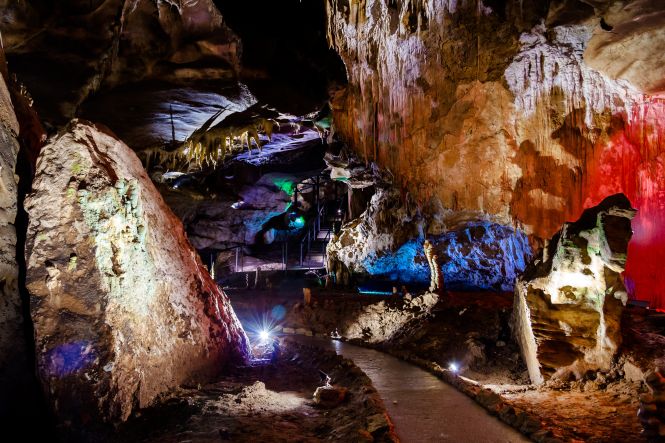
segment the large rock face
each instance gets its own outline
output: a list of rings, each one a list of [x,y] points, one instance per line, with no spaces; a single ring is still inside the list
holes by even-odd
[[[80,0],[61,2],[44,1],[22,2],[0,0],[2,32],[12,69],[26,84],[35,100],[35,105],[43,119],[57,125],[62,125],[75,115],[84,101],[104,84],[111,86],[140,80],[147,77],[170,81],[205,79],[226,79],[234,77],[239,68],[241,47],[239,40],[227,26],[212,0],[181,1],[165,0]],[[45,82],[43,76],[44,67],[50,72],[49,81]]]
[[[204,382],[219,372],[227,362],[246,358],[248,341],[225,295],[211,279],[187,240],[181,223],[168,208],[144,171],[139,160],[129,148],[102,129],[80,121],[73,121],[65,132],[52,139],[40,155],[32,193],[25,203],[30,219],[26,249],[27,265],[27,286],[31,295],[31,312],[34,324],[39,376],[58,418],[80,424],[92,418],[124,421],[134,409],[146,406],[161,392],[186,382]]]
[[[529,235],[543,239],[551,237],[563,222],[576,219],[582,212],[613,193],[623,192],[640,211],[633,226],[639,242],[632,244],[626,274],[633,282],[638,297],[665,307],[665,281],[659,278],[660,265],[665,259],[665,217],[663,168],[665,105],[660,95],[663,91],[663,4],[643,0],[555,1],[522,0],[469,2],[446,0],[368,0],[364,1],[328,0],[329,40],[345,62],[350,84],[333,99],[335,131],[366,158],[386,167],[395,175],[396,184],[421,204],[436,196],[446,208],[458,211],[481,211],[507,226],[518,225]]]
[[[588,370],[608,371],[621,340],[620,327],[622,309],[628,299],[621,275],[626,261],[627,247],[632,234],[631,220],[636,213],[624,195],[618,194],[606,199],[594,208],[585,210],[580,219],[574,223],[566,223],[545,248],[542,257],[534,260],[516,284],[513,321],[515,334],[528,367],[531,381],[538,384],[551,377],[583,377]]]
[[[2,72],[0,72],[0,422],[19,407],[16,402],[19,396],[28,396],[27,392],[20,392],[24,387],[22,383],[28,370],[27,353],[21,301],[18,286],[18,267],[16,259],[16,234],[15,223],[17,212],[17,178],[15,169],[19,147],[18,141],[19,127],[9,93]],[[4,71],[3,55],[0,49],[0,71]]]

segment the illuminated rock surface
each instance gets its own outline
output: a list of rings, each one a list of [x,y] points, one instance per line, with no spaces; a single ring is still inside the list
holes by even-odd
[[[133,152],[103,129],[80,121],[73,121],[67,130],[51,140],[40,155],[32,193],[25,204],[30,216],[26,253],[28,270],[27,285],[31,295],[31,313],[35,328],[38,374],[58,418],[79,424],[95,417],[113,421],[125,420],[133,410],[149,405],[158,394],[181,384],[208,381],[222,370],[225,364],[245,358],[248,350],[247,339],[225,295],[212,281],[186,237],[180,222],[167,207]]]
[[[622,311],[627,301],[627,294],[621,276],[626,261],[627,247],[632,234],[631,221],[635,213],[626,197],[620,194],[606,198],[600,205],[586,210],[577,222],[565,224],[552,239],[542,254],[531,263],[516,284],[513,321],[514,332],[519,343],[533,383],[541,383],[549,377],[567,379],[571,376],[579,380],[589,371],[608,371],[621,342],[620,324]]]
[[[334,237],[327,248],[328,268],[335,271],[339,282],[344,283],[348,281],[349,273],[378,276],[405,283],[417,283],[428,286],[430,279],[430,270],[423,248],[425,237],[432,243],[447,288],[470,289],[512,290],[516,278],[524,269],[532,252],[525,234],[510,227],[495,223],[486,218],[478,220],[478,214],[454,212],[435,205],[419,210],[413,205],[404,205],[395,191],[388,189],[379,189],[372,198],[367,210],[357,219],[344,226],[340,234]]]
[[[643,394],[640,398],[640,409],[638,413],[646,435],[653,442],[661,441],[665,436],[665,369],[659,368],[647,375],[646,382],[650,391],[648,394]]]
[[[663,18],[662,5],[642,0],[578,2],[525,0],[470,2],[446,0],[349,2],[328,0],[329,40],[345,62],[350,85],[338,91],[333,101],[335,133],[347,141],[358,153],[393,172],[397,187],[423,205],[435,195],[445,208],[460,211],[481,211],[507,226],[517,225],[534,239],[549,239],[564,222],[578,218],[581,212],[613,194],[623,192],[639,211],[634,224],[635,235],[626,269],[631,295],[648,301],[655,307],[665,307],[665,280],[660,278],[661,263],[665,261],[663,145],[664,110],[662,97]]]

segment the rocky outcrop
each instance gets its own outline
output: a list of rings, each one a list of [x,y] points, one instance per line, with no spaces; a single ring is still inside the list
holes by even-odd
[[[19,146],[18,140],[19,132],[19,124],[15,115],[10,94],[4,79],[3,72],[5,67],[0,48],[0,423],[19,408],[19,398],[29,396],[23,383],[30,371],[27,358],[27,348],[21,299],[19,292],[17,253],[17,241],[15,223],[17,214],[18,178],[15,171]]]
[[[665,436],[665,369],[659,367],[657,370],[650,372],[646,379],[647,384],[650,392],[640,396],[640,408],[638,414],[644,429],[644,434],[650,441],[655,442],[661,441]]]
[[[244,359],[248,354],[248,341],[224,293],[215,285],[187,240],[181,223],[165,204],[133,152],[104,129],[81,121],[73,121],[64,132],[50,140],[40,155],[32,193],[25,202],[30,219],[26,249],[28,289],[31,295],[31,313],[34,324],[38,371],[44,389],[60,422],[79,424],[98,419],[113,421],[125,420],[133,411],[151,403],[158,394],[184,383],[205,382],[218,373],[227,363]]]
[[[35,99],[35,104],[42,118],[55,125],[64,124],[75,115],[82,103],[104,85],[111,86],[137,81],[147,77],[170,81],[234,78],[238,70],[241,50],[239,39],[226,25],[212,0],[183,1],[137,0],[76,1],[55,3],[38,0],[34,2],[3,2],[2,24],[12,70],[25,82]],[[49,69],[49,82],[44,82],[43,68]]]
[[[640,211],[633,225],[640,242],[631,246],[631,258],[626,270],[639,298],[649,299],[656,306],[665,306],[665,284],[659,277],[659,264],[665,260],[665,243],[663,197],[665,189],[662,164],[665,104],[658,94],[662,91],[662,5],[643,0],[563,1],[522,0],[465,2],[448,0],[347,1],[328,0],[329,40],[346,64],[349,86],[337,92],[332,103],[335,132],[365,158],[393,172],[396,185],[422,205],[435,196],[448,210],[484,212],[504,226],[517,225],[533,238],[549,239],[565,221],[577,219],[582,212],[613,193],[623,192]]]
[[[631,220],[635,214],[626,196],[619,194],[607,198],[597,206],[586,210],[578,221],[565,224],[544,249],[543,256],[535,259],[516,283],[513,319],[513,331],[519,343],[532,382],[538,384],[551,377],[581,379],[589,371],[608,371],[621,341],[620,321],[623,308],[628,300],[622,276],[627,255],[627,246],[632,235]]]
[[[189,237],[194,247],[198,249],[226,249],[234,246],[270,243],[275,234],[270,232],[271,228],[267,226],[272,219],[282,214],[290,207],[294,190],[298,180],[295,176],[288,174],[270,173],[262,176],[255,184],[243,186],[238,193],[238,200],[232,201],[219,199],[205,201],[195,206],[188,200],[182,205],[184,222],[187,226]]]
[[[473,212],[462,213],[443,209],[440,204],[431,204],[421,209],[407,198],[405,202],[394,189],[384,187],[377,190],[364,213],[343,227],[340,233],[333,237],[327,248],[328,269],[336,274],[338,282],[348,284],[351,273],[378,276],[405,283],[416,283],[431,287],[430,261],[425,252],[425,241],[429,242],[447,289],[473,289],[512,290],[516,278],[524,269],[532,253],[526,235],[510,226],[504,226]]]

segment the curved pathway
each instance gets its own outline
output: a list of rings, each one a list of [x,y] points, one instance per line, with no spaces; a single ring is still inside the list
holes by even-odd
[[[531,441],[494,417],[468,397],[426,371],[382,352],[360,347],[337,341],[302,337],[297,337],[299,341],[333,349],[339,354],[351,360],[369,376],[384,401],[398,436],[403,443],[445,442],[466,443],[485,443],[526,442]]]

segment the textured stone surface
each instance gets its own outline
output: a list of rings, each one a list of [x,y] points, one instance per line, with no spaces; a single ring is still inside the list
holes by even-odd
[[[270,173],[262,176],[255,184],[243,186],[238,192],[238,200],[234,201],[223,199],[210,200],[202,202],[197,205],[192,205],[191,201],[184,201],[182,207],[182,217],[187,227],[192,244],[198,249],[210,248],[224,249],[231,246],[270,242],[270,235],[262,235],[270,229],[265,226],[273,218],[285,212],[291,204],[293,191],[298,180],[295,176],[287,174]]]
[[[344,60],[349,78],[349,87],[338,91],[333,103],[335,133],[349,143],[358,153],[393,172],[396,185],[422,205],[435,195],[447,210],[485,212],[505,226],[520,225],[527,234],[540,239],[550,238],[565,221],[577,219],[582,211],[614,193],[623,192],[640,211],[634,223],[636,239],[626,273],[637,296],[664,307],[665,283],[658,277],[665,252],[663,193],[665,189],[662,167],[665,105],[656,93],[662,89],[662,3],[639,0],[613,0],[589,2],[524,0],[469,2],[446,0],[391,1],[371,0],[356,2],[328,0],[329,40]],[[610,33],[602,28],[607,24],[616,26]]]
[[[38,0],[34,2],[4,2],[0,20],[12,69],[25,82],[35,99],[35,104],[43,120],[62,126],[74,116],[83,102],[104,85],[113,86],[146,78],[174,81],[205,79],[226,79],[234,77],[239,67],[240,42],[224,23],[212,0],[180,1],[166,0],[108,0],[53,2]],[[50,75],[49,82],[44,82],[43,69],[48,69]]]
[[[146,406],[161,392],[184,383],[204,382],[220,372],[226,363],[245,358],[248,350],[247,339],[224,293],[215,285],[187,240],[181,223],[167,207],[132,151],[103,129],[81,121],[75,121],[41,151],[32,193],[25,203],[30,219],[26,249],[27,265],[27,285],[31,295],[31,313],[35,327],[38,373],[51,404],[59,419],[81,424],[90,419],[125,420],[134,409]]]
[[[430,285],[430,266],[424,250],[425,239],[431,242],[446,288],[512,290],[517,275],[524,269],[532,252],[525,235],[511,227],[496,223],[477,213],[462,213],[443,209],[438,205],[430,205],[421,210],[412,204],[404,204],[396,192],[390,188],[378,190],[371,200],[366,211],[356,219],[344,226],[340,233],[334,237],[327,247],[328,269],[336,273],[338,282],[346,283],[350,274],[365,274],[386,277],[397,281]]]
[[[650,441],[655,442],[661,441],[665,436],[665,368],[658,368],[647,375],[646,380],[650,392],[640,397],[640,407],[638,415],[643,426],[645,435]]]
[[[621,276],[626,261],[627,245],[632,235],[631,220],[635,213],[625,196],[619,194],[606,198],[600,205],[586,210],[577,222],[565,224],[544,250],[542,257],[537,257],[527,268],[516,284],[513,320],[514,333],[519,343],[533,383],[540,383],[551,377],[566,379],[571,376],[580,379],[589,371],[608,371],[621,342],[620,324],[622,311],[627,301],[627,294]]]
[[[605,73],[613,78],[625,79],[642,91],[652,95],[665,93],[665,17],[665,10],[661,3],[648,0],[631,1],[627,8],[619,2],[604,1],[608,5],[603,15],[604,26],[595,29],[584,55],[584,60],[591,67]]]
[[[19,392],[23,387],[21,383],[29,370],[26,358],[27,349],[23,324],[23,317],[18,285],[18,266],[16,260],[16,236],[15,221],[17,213],[17,185],[18,177],[14,174],[19,146],[18,140],[19,128],[10,96],[2,73],[0,73],[0,422],[17,407],[16,396],[29,394]],[[1,63],[0,69],[4,71],[5,65]],[[3,55],[0,49],[0,63]]]

